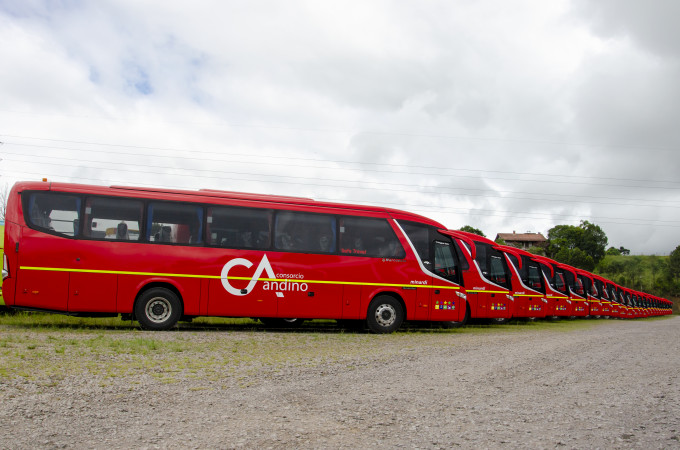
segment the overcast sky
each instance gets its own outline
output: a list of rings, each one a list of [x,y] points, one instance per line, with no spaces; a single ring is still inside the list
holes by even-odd
[[[624,246],[634,253],[667,254],[680,244],[680,26],[680,2],[673,0],[590,0],[280,1],[0,0],[0,184],[46,177],[52,181],[187,188],[207,188],[302,196],[323,200],[381,205],[425,214],[453,229],[472,224],[493,239],[498,232],[543,232],[560,223],[577,225],[582,218],[602,226],[612,246]]]

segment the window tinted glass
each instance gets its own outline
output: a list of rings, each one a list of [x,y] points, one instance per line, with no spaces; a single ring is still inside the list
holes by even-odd
[[[434,267],[434,273],[439,276],[454,281],[458,281],[458,270],[455,257],[453,253],[452,243],[447,242],[435,241],[434,244],[435,262]]]
[[[525,266],[527,269],[527,278],[525,282],[529,287],[542,291],[543,285],[542,280],[541,271],[538,265],[534,263],[530,262],[525,262]]]
[[[412,222],[400,221],[400,225],[405,232],[411,243],[414,247],[420,258],[423,262],[431,261],[430,252],[430,227],[428,226]]]
[[[475,241],[475,253],[476,251],[475,260],[484,275],[487,276],[488,274],[487,251],[487,245],[481,244]]]
[[[75,196],[53,193],[29,193],[24,199],[24,209],[29,226],[36,229],[66,236],[76,236],[79,228],[81,199]]]
[[[155,202],[149,204],[148,222],[147,229],[147,239],[152,242],[161,243],[194,244],[201,242],[201,234],[203,214],[203,208],[195,205]]]
[[[140,230],[142,221],[143,205],[141,201],[136,200],[112,198],[95,198],[86,199],[83,233],[85,237],[97,239],[134,240],[140,240]]]
[[[275,236],[275,246],[276,250],[316,253],[335,253],[336,235],[335,217],[327,215],[285,211],[276,213]]]
[[[405,257],[405,251],[391,227],[386,219],[357,217],[342,217],[339,219],[340,245],[340,253],[344,255],[348,255],[374,257],[381,257],[401,259]]]
[[[270,247],[271,219],[273,214],[271,210],[246,208],[208,207],[207,216],[207,238],[209,244],[223,247],[236,248],[266,249]]]
[[[470,270],[469,269],[469,265],[467,259],[465,258],[465,254],[458,242],[459,241],[453,240],[454,244],[455,250],[457,254],[459,257],[460,269],[464,271]],[[469,248],[468,249],[466,245],[466,248],[469,255]]]
[[[555,270],[555,286],[557,290],[563,293],[567,293],[567,287],[566,282],[564,278],[564,274],[560,271]]]
[[[507,277],[506,270],[506,266],[501,255],[490,255],[489,277],[490,281],[494,282],[503,286],[509,286],[509,281]]]

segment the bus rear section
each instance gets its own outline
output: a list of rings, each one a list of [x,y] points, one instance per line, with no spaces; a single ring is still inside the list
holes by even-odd
[[[268,319],[317,318],[366,321],[374,332],[392,332],[405,320],[458,322],[464,316],[465,294],[459,283],[458,259],[449,237],[433,235],[441,225],[421,216],[381,208],[319,203],[302,199],[277,200],[274,196],[243,195],[193,191],[171,191],[135,188],[28,182],[15,184],[9,196],[5,235],[6,302],[10,307],[95,316],[122,314],[136,318],[145,329],[168,329],[180,319],[199,316],[252,317]],[[431,233],[423,259],[418,256],[411,240],[403,232],[397,221],[413,223]]]
[[[546,316],[547,308],[547,300],[545,297],[545,287],[539,263],[532,259],[533,255],[523,250],[514,247],[498,245],[497,248],[503,251],[510,262],[510,266],[514,273],[512,278],[513,294],[515,301],[514,317],[534,319],[543,318]]]
[[[445,233],[456,239],[468,262],[469,269],[463,272],[463,279],[471,318],[490,319],[496,323],[504,323],[513,317],[515,306],[512,294],[511,272],[503,252],[497,250],[494,242],[475,234],[454,230],[450,230]]]

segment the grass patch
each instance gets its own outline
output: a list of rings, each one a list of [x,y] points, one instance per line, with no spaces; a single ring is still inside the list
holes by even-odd
[[[11,316],[0,316],[0,375],[3,380],[26,380],[37,385],[50,388],[69,382],[69,377],[93,377],[100,386],[124,381],[133,389],[143,379],[162,385],[190,380],[193,388],[202,389],[222,388],[230,382],[243,387],[251,386],[254,375],[268,374],[273,377],[286,367],[301,367],[320,370],[330,364],[341,364],[349,368],[390,359],[427,348],[439,349],[456,345],[458,338],[467,336],[549,331],[571,332],[597,325],[607,320],[584,319],[545,321],[513,321],[504,325],[473,323],[463,328],[449,329],[408,324],[397,333],[384,335],[350,332],[338,328],[333,321],[315,321],[306,323],[300,330],[268,330],[253,320],[212,318],[198,319],[191,323],[183,323],[171,332],[142,332],[136,325],[113,318],[91,319],[34,313],[19,313]],[[667,317],[662,317],[636,320],[663,320]]]

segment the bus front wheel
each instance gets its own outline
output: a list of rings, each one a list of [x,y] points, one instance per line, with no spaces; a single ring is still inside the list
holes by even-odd
[[[386,295],[382,295],[375,298],[369,306],[367,314],[367,322],[369,329],[375,333],[383,334],[384,333],[390,333],[398,329],[401,325],[404,319],[404,315],[403,308],[400,302],[394,298]]]
[[[181,316],[181,303],[177,295],[169,289],[157,287],[147,290],[140,296],[135,305],[135,316],[142,328],[146,330],[166,330],[172,328],[177,322]]]

